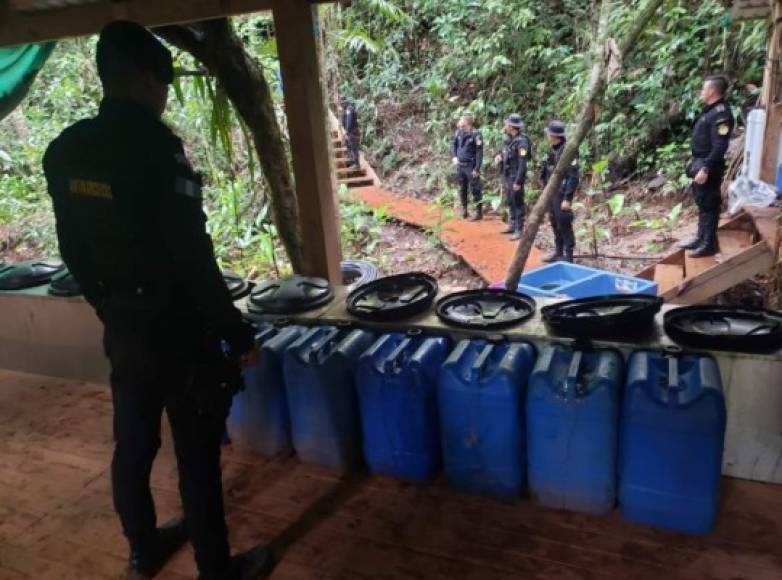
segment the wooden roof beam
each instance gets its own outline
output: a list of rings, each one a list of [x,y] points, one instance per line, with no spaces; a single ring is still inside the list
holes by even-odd
[[[64,38],[97,34],[109,22],[120,19],[132,20],[149,27],[191,22],[241,14],[271,10],[274,0],[118,0],[110,2],[79,4],[49,10],[15,11],[7,0],[0,0],[0,46],[10,46],[56,40]],[[332,2],[336,0],[308,0],[312,4]]]

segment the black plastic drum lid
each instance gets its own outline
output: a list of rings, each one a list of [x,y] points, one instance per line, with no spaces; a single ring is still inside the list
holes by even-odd
[[[448,295],[439,300],[437,306],[437,315],[447,324],[463,328],[476,329],[493,329],[506,328],[524,322],[535,314],[536,306],[534,299],[527,295],[500,289],[481,289],[460,292]]]
[[[0,290],[19,290],[43,285],[49,283],[54,275],[62,271],[65,267],[62,263],[47,261],[27,261],[14,264],[8,264],[0,269]]]
[[[348,311],[351,315],[368,320],[377,321],[393,321],[408,318],[423,313],[430,308],[438,292],[438,283],[434,278],[426,274],[418,272],[413,272],[381,278],[358,287],[349,294],[346,302]]]
[[[333,289],[326,280],[319,278],[296,276],[291,276],[260,283],[251,291],[248,308],[252,312],[262,314],[294,314],[314,309],[329,303],[334,298]]]
[[[664,328],[669,337],[677,343],[687,347],[753,353],[769,353],[782,348],[782,313],[758,308],[718,306],[691,306],[671,310],[664,315]]]
[[[250,294],[253,285],[245,280],[236,273],[226,269],[222,271],[222,276],[231,295],[232,300],[236,301]]]
[[[619,339],[630,336],[634,337],[652,334],[655,328],[654,321],[663,304],[663,298],[640,294],[630,295],[607,295],[571,300],[543,307],[540,312],[549,330],[557,334],[577,338]]]
[[[74,297],[82,294],[81,290],[75,279],[69,271],[66,269],[53,276],[48,291],[50,295],[61,297]]]

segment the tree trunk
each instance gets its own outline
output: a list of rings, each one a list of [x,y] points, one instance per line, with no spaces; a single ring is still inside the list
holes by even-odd
[[[514,290],[518,287],[519,281],[540,226],[551,201],[559,190],[565,174],[576,155],[579,147],[594,123],[596,109],[602,101],[606,85],[606,57],[605,52],[610,11],[613,4],[611,0],[602,0],[599,20],[598,33],[592,50],[592,68],[587,98],[584,103],[576,131],[568,141],[552,175],[532,210],[523,235],[515,252],[505,283],[506,288]],[[619,50],[625,62],[647,24],[662,4],[664,0],[648,0],[620,43]]]
[[[301,271],[305,265],[299,225],[297,199],[282,131],[276,117],[271,92],[262,71],[245,49],[229,20],[223,18],[185,26],[170,26],[157,29],[157,33],[176,46],[192,54],[218,81],[251,132],[260,163],[271,194],[272,209],[276,227],[294,271]]]

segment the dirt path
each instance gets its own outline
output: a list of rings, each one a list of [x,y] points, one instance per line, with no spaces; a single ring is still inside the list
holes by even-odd
[[[351,194],[374,210],[384,209],[388,216],[411,225],[436,231],[439,237],[452,253],[465,261],[488,283],[493,283],[503,280],[512,259],[516,244],[499,232],[505,227],[500,220],[492,216],[478,222],[471,222],[455,219],[444,220],[443,210],[434,204],[408,197],[397,196],[385,190],[375,187],[351,189]],[[542,264],[540,250],[533,248],[526,266],[527,270],[538,267]]]

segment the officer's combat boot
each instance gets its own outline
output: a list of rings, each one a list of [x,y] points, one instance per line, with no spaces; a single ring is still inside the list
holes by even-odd
[[[267,546],[259,545],[249,551],[232,556],[229,565],[229,570],[225,573],[217,576],[205,575],[199,575],[198,580],[259,580],[268,577],[274,569],[276,561],[271,551]]]
[[[475,215],[470,218],[469,221],[478,221],[482,220],[483,216],[483,212],[482,205],[481,203],[478,203],[476,207],[476,211]]]
[[[516,241],[521,239],[523,231],[522,227],[517,227],[510,238],[512,241]]]
[[[462,206],[462,219],[466,219],[465,220],[469,218],[469,212],[467,206],[465,205],[466,206]]]
[[[709,214],[705,216],[703,229],[704,234],[702,243],[690,253],[690,257],[696,258],[712,256],[718,252],[717,234],[717,230],[719,219],[719,213],[715,215]]]
[[[569,263],[573,263],[573,250],[566,250],[564,257],[564,261],[565,261]]]
[[[679,245],[679,248],[687,250],[694,250],[698,248],[703,244],[705,219],[701,212],[698,218],[698,223],[697,232],[694,238],[686,242]]]
[[[145,580],[153,578],[158,574],[172,556],[182,548],[188,539],[184,518],[175,518],[157,529],[157,538],[145,550],[131,549],[127,576],[128,580]]]
[[[563,254],[563,250],[561,246],[557,246],[554,252],[547,256],[541,260],[545,263],[550,263],[560,261],[562,261],[564,257]]]

